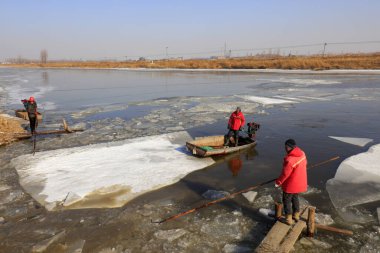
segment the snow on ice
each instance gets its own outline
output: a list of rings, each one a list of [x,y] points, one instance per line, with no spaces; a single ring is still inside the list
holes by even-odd
[[[338,168],[334,178],[329,180],[326,185],[326,188],[333,204],[342,216],[350,217],[354,217],[354,215],[345,215],[352,208],[349,208],[358,205],[373,202],[380,200],[380,144],[372,146],[367,152],[362,153],[349,157],[342,162]]]
[[[355,145],[362,147],[366,146],[369,143],[373,141],[373,139],[365,138],[361,138],[347,137],[343,137],[329,136],[330,138],[343,142],[350,144]]]
[[[190,172],[201,169],[214,163],[211,158],[203,159],[196,158],[183,152],[183,144],[191,138],[186,131],[168,134],[138,138],[115,142],[91,145],[80,147],[39,152],[34,155],[24,155],[11,160],[19,175],[20,182],[24,189],[49,210],[54,210],[58,205],[62,205],[66,208],[105,207],[116,207],[121,206],[131,199],[142,194],[176,182]]]

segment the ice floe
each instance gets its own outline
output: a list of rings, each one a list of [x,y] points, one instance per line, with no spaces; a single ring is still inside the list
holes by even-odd
[[[202,194],[202,197],[206,199],[213,200],[218,199],[229,196],[231,194],[228,192],[224,191],[208,190]]]
[[[184,153],[182,147],[184,142],[191,139],[187,132],[178,132],[168,134],[131,139],[122,141],[49,151],[39,152],[34,155],[24,155],[11,160],[19,175],[21,186],[38,201],[50,210],[56,209],[57,205],[62,205],[67,208],[104,207],[114,207],[121,206],[129,200],[141,194],[176,182],[190,172],[201,169],[214,163],[213,159],[198,159]]]
[[[355,145],[362,147],[366,146],[369,143],[373,141],[373,139],[365,138],[359,138],[349,137],[345,137],[329,136],[330,138],[343,142],[350,144]]]
[[[372,202],[380,200],[380,144],[373,145],[367,152],[366,152],[355,155],[348,158],[343,161],[338,168],[334,178],[327,181],[326,188],[333,204],[338,211],[344,212],[348,211],[349,207]]]
[[[128,105],[106,105],[108,106],[91,107],[84,110],[73,113],[70,115],[74,118],[82,118],[95,114],[105,112],[109,112],[119,110],[124,110],[128,108]]]
[[[253,113],[257,111],[257,104],[244,102],[240,101],[235,101],[237,102],[222,102],[206,103],[200,104],[188,110],[188,112],[205,112],[210,113],[210,112],[214,113],[216,112],[225,113],[229,113],[233,112],[236,108],[237,106],[241,107],[243,112],[246,113]]]
[[[276,98],[266,97],[253,96],[248,95],[244,95],[240,96],[237,96],[242,98],[244,99],[264,105],[270,105],[283,104],[287,104],[298,103],[297,101],[291,100],[280,99]]]
[[[304,98],[294,97],[290,97],[278,95],[274,96],[273,97],[273,98],[280,99],[288,100],[298,102],[305,102],[308,100],[302,99]]]
[[[271,209],[265,208],[259,208],[259,214],[260,214],[264,217],[269,219],[273,219],[275,215],[275,211]]]
[[[253,250],[253,249],[247,246],[243,246],[234,244],[226,244],[222,249],[224,253],[241,253],[252,252]]]
[[[242,193],[242,195],[250,202],[248,203],[253,203],[258,193],[254,191],[248,191],[250,192]]]
[[[340,84],[341,82],[336,80],[322,79],[310,79],[304,78],[306,79],[298,78],[280,78],[276,79],[263,79],[261,80],[273,82],[287,83],[299,85],[303,86],[322,85]]]

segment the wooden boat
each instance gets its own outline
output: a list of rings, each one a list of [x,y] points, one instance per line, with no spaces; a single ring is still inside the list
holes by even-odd
[[[193,141],[186,142],[186,147],[193,155],[201,157],[205,157],[218,155],[222,155],[253,147],[256,145],[256,141],[248,137],[244,138],[245,137],[239,137],[239,145],[235,147],[235,146],[224,146],[225,137],[223,136],[212,136],[199,138]]]
[[[28,114],[26,110],[24,109],[17,109],[19,110],[15,110],[15,114],[16,116],[25,120],[28,120],[29,122]],[[37,112],[37,119],[39,123],[41,123],[43,118],[41,113]]]

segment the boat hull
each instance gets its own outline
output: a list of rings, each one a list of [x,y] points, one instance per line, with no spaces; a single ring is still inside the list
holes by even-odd
[[[207,157],[212,156],[223,155],[239,151],[245,149],[253,147],[258,143],[248,138],[244,138],[240,137],[239,140],[240,145],[236,147],[224,146],[224,136],[210,136],[206,137],[199,138],[193,141],[186,142],[186,146],[189,151],[194,155],[200,157]]]
[[[22,109],[18,109],[20,110],[15,110],[15,114],[16,116],[25,120],[29,120],[28,114],[26,110]],[[43,118],[41,113],[37,112],[37,119],[39,123],[41,123]]]

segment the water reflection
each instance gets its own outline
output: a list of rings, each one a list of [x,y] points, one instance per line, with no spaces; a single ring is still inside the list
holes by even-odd
[[[44,84],[48,84],[49,82],[49,75],[47,71],[43,71],[42,73],[41,71],[41,76]]]
[[[245,155],[246,156],[246,160],[254,160],[255,157],[258,156],[258,153],[256,149],[252,148],[253,149],[248,149]]]
[[[235,178],[239,173],[241,170],[243,163],[241,159],[240,160],[240,155],[236,155],[238,156],[233,157],[228,161],[228,165],[229,169],[232,173],[232,174]]]

